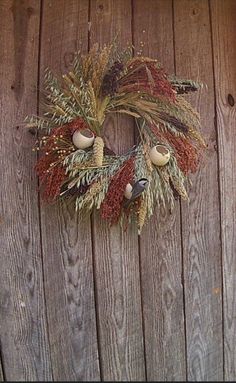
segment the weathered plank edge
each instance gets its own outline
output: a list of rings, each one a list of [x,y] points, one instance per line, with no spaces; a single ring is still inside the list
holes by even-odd
[[[191,275],[193,271],[190,267],[195,264],[191,259],[189,235],[186,222],[191,223],[192,230],[195,226],[197,230],[193,235],[200,242],[199,232],[201,227],[194,217],[194,210],[189,206],[181,202],[182,239],[183,249],[183,264],[184,268],[183,273],[185,289],[185,304],[187,353],[188,379],[201,379],[198,374],[203,373],[203,379],[222,379],[223,366],[222,353],[222,331],[218,331],[218,324],[221,329],[222,318],[220,313],[222,309],[222,290],[219,295],[213,291],[215,290],[219,291],[222,279],[221,266],[221,251],[215,252],[218,247],[211,242],[208,245],[211,250],[210,254],[215,253],[214,259],[201,249],[203,254],[196,252],[195,258],[199,258],[196,263],[201,271],[199,276],[198,285],[202,287],[202,291],[207,298],[208,303],[206,310],[203,306],[203,300],[201,299],[201,306],[194,311],[203,319],[200,337],[203,336],[202,342],[202,350],[197,344],[193,346],[195,342],[194,335],[199,339],[197,332],[189,318],[190,313],[188,303],[192,301],[193,295],[194,281],[191,280]],[[175,21],[178,28],[177,19],[187,11],[188,20],[193,17],[192,23],[200,31],[197,36],[204,36],[210,50],[209,54],[205,60],[205,65],[209,63],[210,76],[213,87],[211,96],[213,103],[215,98],[214,85],[214,78],[212,70],[212,45],[210,25],[208,3],[201,1],[196,2],[192,1],[187,2],[183,1],[182,3],[176,2],[172,2],[177,11]],[[208,180],[212,177],[212,181],[219,194],[219,170],[217,158],[213,148],[214,140],[215,127],[213,123],[214,111],[212,107],[212,119],[210,116],[210,124],[212,128],[207,130],[211,134],[209,138],[209,147],[210,153],[216,157],[213,163],[213,175],[208,168],[209,175]],[[215,241],[221,248],[220,232],[221,234],[220,225],[219,200],[217,196],[209,200],[217,207],[216,211],[215,228],[215,232],[209,230],[213,238],[215,234]],[[178,62],[177,73],[182,66],[190,70],[189,76],[191,77],[191,71],[194,66],[194,59],[185,61],[188,55],[183,59],[177,56]],[[200,184],[205,185],[202,173],[195,175],[195,186],[191,188],[190,197],[196,187]],[[206,279],[201,276],[204,270],[210,274],[211,286],[207,286]],[[203,352],[200,364],[203,369],[202,371],[194,361],[198,356],[197,352]],[[175,46],[181,45],[183,39],[180,33],[177,41],[177,35],[175,38]],[[211,211],[209,211],[205,218],[205,223],[211,223]],[[189,54],[188,37],[184,37],[186,40],[185,46]],[[204,68],[203,63],[199,55],[199,64]],[[203,23],[202,19],[203,15],[208,22]],[[204,111],[205,120],[207,120],[206,115],[206,107]],[[217,322],[215,314],[219,315]],[[206,312],[210,308],[210,315]],[[213,333],[210,335],[209,327]],[[196,354],[196,358],[192,351],[194,350]],[[194,310],[190,312],[193,316]],[[208,29],[204,31],[204,26]],[[214,343],[216,347],[211,347]],[[188,32],[191,33],[191,27]],[[214,366],[214,360],[217,366]],[[214,273],[210,272],[214,269]],[[204,262],[201,266],[201,261]]]
[[[145,353],[147,368],[147,380],[185,379],[186,375],[185,361],[186,359],[185,340],[184,311],[183,307],[184,295],[182,283],[182,264],[180,214],[179,204],[177,204],[175,212],[168,218],[169,225],[164,220],[161,226],[158,208],[150,222],[144,230],[139,243],[141,248],[140,253],[142,286],[143,316],[143,325],[145,333]],[[154,1],[144,2],[135,0],[134,4],[137,20],[136,24],[133,28],[133,32],[136,51],[141,47],[144,55],[156,55],[167,70],[174,73],[174,54],[170,55],[169,51],[173,54],[173,6],[172,1]],[[176,303],[179,308],[178,315],[178,337],[175,332],[168,331],[168,322],[172,323],[171,330],[176,320]],[[172,297],[172,309],[167,309],[166,299],[160,298],[169,292]],[[176,355],[175,366],[170,362],[175,351]],[[175,341],[175,346],[173,349],[173,341]],[[177,268],[173,267],[173,261]],[[146,44],[149,50],[145,49]]]
[[[4,322],[1,331],[2,374],[7,379],[51,379],[51,367],[48,355],[48,341],[45,335],[46,318],[43,294],[43,283],[39,229],[39,220],[37,206],[37,180],[33,171],[34,156],[30,149],[34,140],[23,124],[25,114],[36,112],[37,108],[37,97],[35,84],[37,83],[38,35],[40,4],[35,1],[25,1],[21,4],[8,0],[1,3],[1,13],[3,20],[3,40],[5,44],[1,45],[5,66],[1,72],[3,88],[2,117],[3,129],[7,128],[1,135],[3,146],[3,157],[8,162],[4,172],[5,179],[3,183],[7,186],[7,192],[3,197],[2,211],[5,221],[6,235],[1,237],[2,241],[1,245],[3,259],[1,294],[5,289],[7,300],[3,306],[1,300],[1,318]],[[9,208],[5,209],[5,201],[9,199]],[[5,105],[4,96],[8,100]]]
[[[51,375],[52,381],[54,381],[53,368],[51,356],[51,352],[50,341],[48,321],[47,308],[46,296],[45,285],[44,264],[43,249],[43,244],[42,225],[41,210],[40,191],[39,193],[40,187],[39,182],[39,178],[37,178],[38,192],[38,206],[39,228],[40,245],[41,253],[42,276],[42,278],[43,284],[42,282],[44,305],[45,303],[45,324],[47,335],[48,342],[49,346],[49,356],[51,367]],[[38,48],[38,52],[37,85],[37,115],[39,115],[40,111],[40,83],[41,61],[41,46],[42,32],[43,4],[44,0],[39,0],[40,4],[39,6],[40,11],[39,16],[39,29]],[[37,159],[39,158],[39,154],[37,152]]]
[[[94,300],[95,310],[96,330],[97,340],[98,356],[98,360],[100,376],[100,379],[103,383],[104,379],[103,368],[101,354],[102,356],[102,348],[100,338],[101,340],[100,333],[99,319],[98,300],[99,302],[96,280],[96,270],[95,251],[95,247],[96,245],[94,240],[95,238],[95,221],[94,212],[91,213],[90,220],[91,235],[92,257],[93,279]],[[88,25],[91,26],[91,13],[92,3],[91,5],[92,0],[88,0]],[[91,29],[89,26],[88,30],[87,49],[88,53],[91,47]]]
[[[184,254],[183,233],[183,208],[181,198],[179,202],[180,212],[180,231],[181,239],[180,244],[181,242],[181,274],[183,293],[183,304],[184,326],[184,331],[185,359],[185,377],[187,381],[188,373],[188,359],[187,355],[188,351],[187,340],[187,333],[186,312],[186,302],[185,298],[186,294],[185,287],[185,282],[184,261]],[[172,26],[173,40],[174,62],[174,72],[175,76],[177,74],[176,61],[176,46],[175,25],[175,0],[172,0]]]
[[[222,350],[223,370],[223,381],[225,381],[225,357],[224,336],[224,330],[225,332],[224,325],[224,281],[223,277],[224,271],[223,273],[224,268],[223,259],[223,240],[222,235],[223,237],[222,230],[222,199],[221,188],[220,165],[220,161],[219,144],[220,140],[219,135],[219,130],[217,114],[217,108],[216,85],[216,73],[214,56],[215,50],[213,34],[213,25],[212,4],[211,6],[212,0],[208,0],[209,17],[210,27],[211,38],[212,56],[213,81],[214,95],[214,124],[216,133],[217,153],[217,158],[218,178],[218,182],[219,188],[218,186],[219,209],[220,207],[219,215],[221,231],[220,230],[221,253],[221,293],[222,309],[221,313],[222,317],[222,328],[223,346]]]
[[[235,330],[236,326],[235,315],[235,286],[235,272],[236,268],[235,257],[236,242],[235,241],[235,219],[236,215],[235,204],[235,180],[234,176],[235,170],[235,135],[234,131],[235,123],[235,111],[234,98],[231,93],[234,93],[236,84],[235,80],[236,76],[235,68],[236,58],[234,46],[235,34],[235,29],[234,25],[236,10],[236,4],[234,0],[214,1],[210,0],[209,5],[211,17],[211,24],[212,30],[215,89],[216,101],[215,122],[217,130],[217,140],[219,164],[220,196],[221,229],[222,249],[222,276],[223,306],[222,310],[223,316],[223,333],[224,381],[234,381],[236,378],[236,365]],[[233,103],[230,102],[229,95],[233,98]]]
[[[141,322],[140,293],[138,261],[135,261],[134,256],[136,249],[138,255],[138,243],[137,234],[133,229],[129,228],[128,233],[124,233],[122,228],[110,228],[103,222],[99,223],[99,219],[95,213],[95,219],[93,225],[93,230],[95,261],[95,267],[96,301],[98,302],[97,319],[99,326],[99,334],[102,375],[104,380],[125,379],[142,379],[145,375],[144,371],[143,348]],[[120,40],[124,45],[127,40],[123,30],[128,30],[132,43],[131,27],[131,19],[125,21],[130,24],[126,25],[124,19],[119,17],[119,14],[127,10],[131,9],[131,1],[126,3],[123,1],[101,1],[91,0],[91,9],[93,13],[92,25],[90,38],[90,42],[109,43],[111,38],[116,35],[117,29]],[[120,300],[122,296],[123,304],[122,310],[126,323],[122,324],[121,330],[114,322],[112,327],[110,322],[116,319],[117,310],[115,302]],[[117,281],[115,288],[111,282],[113,274],[117,276],[120,271],[115,272],[118,266],[128,273],[129,281],[125,280],[122,286],[118,286]],[[120,336],[119,332],[130,329],[134,309],[136,312],[140,309],[139,315],[133,317],[137,325],[140,337],[135,336],[130,337],[126,334]],[[120,237],[121,244],[118,258],[112,248]],[[105,318],[98,312],[102,310],[105,302],[106,310],[110,310],[111,316]],[[123,143],[119,146],[124,150],[127,145],[124,138],[117,144]],[[129,303],[130,299],[130,293],[135,294],[136,303]],[[136,278],[132,277],[131,270],[134,265]],[[114,272],[110,276],[108,271],[105,267],[109,267]],[[129,292],[124,294],[125,290],[124,286],[129,287]],[[132,255],[131,262],[127,263],[128,256]],[[122,118],[113,122],[115,127]],[[114,302],[110,305],[110,293]],[[104,21],[102,28],[100,23],[103,17]],[[95,37],[93,29],[97,30]],[[110,343],[114,334],[115,339]],[[104,293],[105,299],[101,298]],[[130,138],[130,131],[127,136]],[[102,276],[103,281],[99,282]],[[99,235],[100,242],[97,241]],[[99,253],[101,249],[104,253]],[[120,12],[116,13],[117,8]],[[119,29],[121,25],[123,29]]]
[[[138,247],[139,269],[140,291],[140,295],[141,317],[141,322],[142,330],[143,342],[144,364],[144,373],[145,381],[148,381],[147,362],[146,343],[145,324],[144,303],[144,299],[142,287],[143,286],[142,275],[142,260],[141,255],[142,257],[141,244],[141,237],[142,236],[138,235]],[[133,52],[133,57],[135,53],[135,46],[134,48],[135,38],[134,22],[135,14],[135,6],[134,4],[135,0],[131,0],[131,36],[133,48],[132,50]],[[137,143],[139,139],[135,128],[134,130],[134,142]]]
[[[60,236],[62,245],[63,234],[67,238],[67,229],[64,224],[64,220],[74,220],[73,225],[82,245],[82,251],[78,240],[71,251],[67,251],[56,244],[55,239],[51,244],[44,226],[42,227],[44,256],[48,263],[49,269],[52,268],[50,258],[59,254],[61,258],[55,257],[60,273],[63,278],[64,288],[60,299],[56,292],[54,297],[64,305],[62,326],[58,325],[59,333],[53,329],[54,310],[48,309],[48,321],[50,325],[51,357],[53,361],[54,380],[100,380],[100,376],[97,349],[97,333],[94,325],[96,316],[94,305],[94,299],[92,259],[91,224],[89,218],[81,222],[75,212],[69,217],[69,209],[62,205],[51,211],[40,199],[41,209],[41,215],[44,221],[53,217],[62,236]],[[88,10],[89,1],[65,0],[60,3],[64,6],[56,11],[63,14],[63,21],[69,19],[64,13],[75,21],[65,26],[67,33],[64,34],[64,23],[53,27],[60,31],[61,40],[52,31],[52,36],[59,45],[59,51],[74,54],[74,50],[78,48],[79,41],[82,45],[82,49],[88,50]],[[51,49],[55,49],[53,45],[49,48],[45,45],[51,42],[52,38],[48,40],[44,34],[45,52],[41,54],[42,62],[46,58],[53,61],[59,71],[67,65],[65,56],[56,56],[51,58]],[[75,267],[69,265],[73,257],[81,262],[80,277],[83,285],[87,282],[89,289],[84,289],[84,295],[80,292],[81,281],[76,288],[78,277]],[[44,270],[47,288],[46,300],[49,307],[50,300],[53,295],[50,283],[50,274],[44,264]],[[43,0],[44,14],[51,8],[50,17],[53,17],[53,4],[58,2],[55,0],[51,1]],[[40,83],[42,83],[43,73],[43,66],[40,64]],[[86,19],[81,12],[82,8],[86,11]],[[44,24],[45,29],[49,27],[46,20]],[[85,336],[85,326],[88,332]],[[73,292],[69,291],[72,286]],[[71,306],[69,300],[73,301]],[[73,279],[76,284],[73,286]],[[71,35],[67,32],[71,30]],[[45,212],[49,214],[45,217]],[[88,300],[86,306],[86,296]],[[61,310],[58,305],[57,310]],[[67,358],[63,357],[67,353]],[[62,348],[66,351],[64,354]]]
[[[0,382],[2,382],[6,381],[5,377],[4,368],[3,359],[1,349],[0,350]]]

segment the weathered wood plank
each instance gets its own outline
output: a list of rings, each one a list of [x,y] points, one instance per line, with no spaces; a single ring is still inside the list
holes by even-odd
[[[94,224],[94,245],[96,280],[97,309],[99,328],[99,337],[101,357],[102,380],[119,381],[145,380],[144,354],[143,345],[142,322],[140,289],[139,270],[139,259],[137,234],[134,228],[130,228],[125,232],[117,226],[109,229],[107,225],[101,222],[100,218],[96,216]],[[123,46],[132,41],[131,30],[131,2],[124,0],[109,0],[95,1],[91,0],[91,46],[95,41],[101,44],[109,43],[114,36],[119,33],[118,39]],[[107,140],[110,147],[119,152],[123,152],[132,146],[134,138],[132,121],[122,117],[109,118],[105,127]]]
[[[93,279],[93,270],[90,219],[79,220],[72,206],[63,205],[47,206],[42,202],[41,211],[45,281],[47,309],[53,373],[55,380],[86,381],[100,380],[98,357]],[[67,70],[70,66],[76,49],[87,51],[88,37],[88,0],[54,0],[44,2],[42,17],[41,55],[41,86],[45,67],[49,67],[58,74]]]
[[[2,360],[0,358],[0,382],[4,382],[3,368],[2,364]]]
[[[225,381],[236,381],[236,282],[235,278],[236,266],[236,261],[235,257],[236,249],[236,240],[235,236],[236,224],[236,208],[235,201],[236,179],[236,160],[235,151],[236,145],[235,126],[236,114],[235,110],[236,90],[236,58],[235,41],[236,33],[235,29],[236,11],[236,2],[232,0],[221,1],[217,0],[211,2],[214,62],[216,99],[217,111],[218,141],[221,197],[221,222],[222,238],[223,260],[223,286],[224,318],[224,339]]]
[[[200,113],[202,118],[203,131],[208,143],[208,148],[204,164],[196,175],[192,177],[193,184],[190,190],[190,202],[182,204],[183,253],[184,265],[185,302],[186,321],[188,381],[221,381],[223,377],[222,322],[221,258],[221,254],[218,171],[216,143],[216,130],[214,124],[214,95],[211,36],[208,1],[183,0],[174,2],[174,20],[176,64],[176,74],[183,77],[192,78],[208,85],[189,99]]]
[[[0,291],[0,334],[2,359],[4,363],[5,379],[11,381],[47,381],[52,379],[46,326],[40,239],[37,182],[33,168],[35,158],[31,150],[35,139],[22,124],[26,114],[37,113],[37,94],[38,42],[40,11],[40,2],[35,0],[16,1],[4,0],[0,2],[1,21],[0,26],[0,113],[1,117],[0,128],[1,191],[1,230],[0,243],[1,251],[0,258],[1,268]]]
[[[141,238],[141,259],[142,283],[146,357],[147,365],[147,381],[176,381],[185,380],[186,376],[185,355],[185,343],[182,276],[180,214],[179,203],[172,215],[163,215],[160,211],[156,211],[155,215],[144,229]],[[143,55],[158,58],[170,73],[174,73],[174,58],[172,24],[172,1],[160,0],[151,0],[147,2],[137,0],[134,2],[133,17],[134,42],[136,53],[141,50]]]

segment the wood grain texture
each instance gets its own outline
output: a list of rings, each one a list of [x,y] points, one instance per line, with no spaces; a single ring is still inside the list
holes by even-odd
[[[0,111],[1,119],[0,123],[1,201],[1,229],[0,244],[1,250],[0,259],[1,267],[0,290],[0,329],[1,351],[5,377],[9,381],[46,381],[51,380],[51,369],[46,325],[39,226],[37,182],[33,168],[35,157],[31,151],[35,139],[23,125],[22,122],[27,114],[37,113],[37,94],[38,44],[40,5],[39,1],[14,1],[2,0],[0,4],[1,21],[0,26]]]
[[[215,86],[217,107],[218,144],[219,154],[220,183],[221,197],[221,222],[222,238],[223,260],[223,280],[224,324],[224,333],[225,381],[236,381],[236,375],[236,282],[235,278],[236,266],[235,254],[236,252],[236,241],[235,237],[236,223],[236,207],[235,203],[236,183],[236,159],[235,155],[236,145],[235,127],[236,113],[235,105],[236,95],[236,61],[235,38],[236,2],[227,0],[223,2],[217,0],[211,2],[212,23],[214,54]]]
[[[96,216],[94,227],[94,243],[97,308],[102,378],[111,381],[145,381],[145,374],[141,306],[139,271],[139,258],[137,232],[134,228],[129,228],[126,233],[120,227],[112,227],[111,229]],[[123,47],[132,41],[131,30],[131,2],[126,0],[96,1],[91,0],[91,36],[90,45],[97,41],[101,44],[108,43],[118,32],[118,39]],[[133,121],[122,117],[110,118],[107,122],[105,128],[108,145],[117,152],[123,152],[131,147],[134,142]]]
[[[236,0],[175,0],[63,0],[0,0],[0,160],[1,166],[0,217],[0,264],[0,381],[121,381],[236,381],[236,283],[235,238],[236,207],[235,203],[236,179],[235,139],[236,61],[235,38]],[[117,34],[122,46],[134,41],[136,53],[157,57],[171,74],[176,69],[178,76],[199,79],[208,85],[189,99],[201,113],[203,130],[209,145],[202,167],[192,179],[189,204],[182,204],[182,214],[177,204],[173,215],[166,217],[159,211],[144,229],[139,250],[136,229],[130,227],[126,233],[115,227],[111,229],[96,216],[92,226],[89,219],[79,221],[71,206],[39,204],[34,166],[37,157],[30,151],[36,139],[22,125],[25,116],[37,113],[38,59],[40,63],[40,85],[42,89],[44,67],[50,67],[59,74],[70,69],[75,50],[81,49],[85,52],[94,42],[107,43]],[[105,128],[107,145],[121,154],[134,144],[134,128],[132,119],[121,117],[108,117]],[[220,182],[220,204],[218,178]],[[42,231],[42,249],[40,236]]]
[[[95,381],[100,379],[97,343],[93,275],[92,251],[90,222],[89,217],[81,221],[74,211],[74,206],[56,204],[51,206],[41,203],[42,234],[44,261],[45,285],[51,353],[53,368],[53,376],[56,381]],[[73,59],[75,50],[80,49],[87,51],[88,37],[88,0],[54,0],[44,2],[42,17],[41,55],[41,87],[45,67],[49,67],[56,73],[61,74],[69,69]]]
[[[156,211],[150,222],[146,226],[143,231],[140,242],[141,248],[141,262],[145,341],[147,368],[147,381],[178,381],[185,380],[186,375],[185,358],[185,344],[183,298],[183,289],[181,277],[182,270],[181,247],[180,214],[179,203],[173,214],[164,214],[160,211]],[[174,58],[172,24],[172,1],[160,0],[150,0],[146,2],[135,0],[133,14],[133,31],[135,50],[146,56],[157,57],[170,73],[174,73]],[[164,223],[165,219],[168,223]]]
[[[4,382],[4,376],[3,371],[2,360],[0,360],[0,382]]]
[[[187,345],[187,362],[188,372],[187,376],[189,381],[221,381],[223,377],[222,322],[221,257],[218,170],[217,159],[216,130],[214,124],[214,95],[212,57],[211,34],[208,1],[183,0],[179,2],[174,2],[174,20],[176,71],[177,76],[195,79],[203,82],[208,86],[190,97],[190,101],[200,113],[203,127],[203,133],[208,143],[208,147],[204,162],[197,174],[192,177],[193,185],[190,189],[190,198],[189,203],[182,203],[182,221],[185,297]]]

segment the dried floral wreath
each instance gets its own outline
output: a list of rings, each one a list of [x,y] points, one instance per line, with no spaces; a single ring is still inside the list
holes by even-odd
[[[43,153],[38,160],[36,168],[43,190],[43,197],[49,202],[59,198],[73,198],[76,210],[91,211],[94,207],[100,209],[101,217],[113,224],[119,222],[127,224],[135,218],[140,232],[147,218],[153,214],[155,206],[172,209],[176,198],[180,196],[187,200],[185,184],[188,173],[196,171],[205,143],[199,131],[200,126],[199,115],[181,95],[199,89],[201,84],[168,76],[156,60],[146,57],[132,57],[131,47],[121,52],[114,43],[99,49],[96,44],[87,55],[77,54],[74,61],[73,69],[59,80],[47,69],[45,76],[46,90],[46,110],[43,117],[32,116],[27,125],[43,131],[44,136],[38,139],[34,150],[39,150]],[[104,143],[103,132],[105,117],[111,113],[127,114],[134,117],[139,135],[139,143],[123,155],[114,154]],[[124,125],[122,134],[126,134]]]

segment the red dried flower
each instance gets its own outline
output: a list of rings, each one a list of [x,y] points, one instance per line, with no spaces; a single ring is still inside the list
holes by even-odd
[[[132,157],[127,160],[115,175],[113,176],[109,186],[107,194],[101,206],[101,214],[102,218],[109,220],[112,225],[117,222],[120,216],[124,194],[125,188],[128,183],[132,182],[134,175],[134,158]]]
[[[149,93],[156,97],[161,96],[168,98],[174,102],[176,93],[171,84],[168,80],[166,74],[162,68],[158,68],[156,62],[152,60],[143,59],[138,59],[132,60],[128,67],[128,70],[125,76],[122,77],[119,81],[119,92],[142,92]]]
[[[43,187],[43,191],[42,195],[45,200],[50,201],[54,200],[60,193],[61,186],[66,179],[66,175],[65,170],[61,163],[57,163],[56,156],[52,154],[42,156],[40,159],[39,159],[35,168],[41,184]]]
[[[60,194],[61,188],[66,179],[65,169],[63,166],[63,161],[66,155],[70,154],[73,150],[71,137],[74,131],[84,129],[88,127],[86,123],[80,118],[78,118],[73,121],[69,123],[59,127],[54,128],[49,136],[44,138],[44,145],[40,148],[43,154],[38,161],[35,168],[40,181],[43,187],[43,196],[45,200],[49,201],[53,200]]]
[[[188,139],[181,136],[177,137],[172,134],[168,131],[162,132],[153,124],[148,125],[152,131],[158,139],[171,145],[174,150],[175,156],[177,160],[178,165],[181,170],[185,175],[191,172],[192,173],[196,172],[200,161],[201,148],[195,145]]]
[[[82,118],[78,117],[78,118],[67,124],[63,127],[66,127],[70,132],[72,135],[76,130],[80,130],[87,129],[90,127],[88,125]]]

